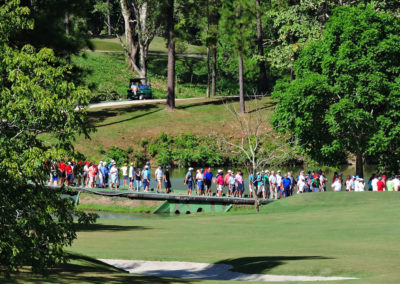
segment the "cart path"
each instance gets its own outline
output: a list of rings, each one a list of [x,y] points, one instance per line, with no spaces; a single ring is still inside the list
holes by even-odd
[[[163,103],[166,104],[166,99],[150,99],[148,100],[129,100],[119,101],[105,102],[93,104],[90,104],[89,107],[90,109],[95,108],[113,107],[116,106],[138,105],[143,104],[159,104]],[[228,97],[212,97],[214,98],[199,97],[189,98],[175,99],[175,101],[182,101],[201,100],[217,100],[225,98],[231,99],[236,97],[234,96],[230,96]]]
[[[231,271],[232,267],[231,265],[221,264],[215,264],[188,262],[168,261],[151,261],[131,260],[99,259],[101,261],[108,264],[131,273],[150,276],[167,277],[190,279],[218,280],[231,281],[252,281],[275,282],[287,282],[296,281],[300,282],[309,281],[333,281],[359,279],[351,277],[334,277],[312,276],[297,276],[281,275],[259,274],[248,274]]]

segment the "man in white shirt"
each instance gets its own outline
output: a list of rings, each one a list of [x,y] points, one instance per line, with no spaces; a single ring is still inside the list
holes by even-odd
[[[124,166],[121,167],[122,174],[123,178],[123,185],[126,186],[128,182],[128,169],[127,165],[129,164],[125,163],[124,162]]]
[[[301,171],[299,176],[298,179],[297,185],[298,189],[297,193],[299,194],[304,192],[305,180],[304,171]]]
[[[378,185],[377,187],[378,177],[375,175],[371,182],[373,192],[374,191],[378,191]]]
[[[336,192],[342,191],[342,184],[340,178],[337,178],[333,184],[332,185],[332,190]]]
[[[163,172],[161,166],[159,165],[155,172],[155,176],[157,184],[157,189],[156,187],[157,193],[162,191],[162,184]]]
[[[271,195],[271,199],[277,199],[277,178],[275,174],[275,171],[272,171],[270,176],[269,179]]]
[[[395,179],[393,179],[393,190],[395,191],[399,191],[400,189],[400,180],[398,174],[397,176],[396,174]]]
[[[135,164],[131,163],[129,169],[129,175],[128,173],[129,181],[129,190],[133,190],[133,183],[135,176],[135,171],[133,165]]]
[[[277,181],[276,180],[277,186],[277,191],[278,193],[280,189],[281,191],[281,185],[283,177],[282,177],[280,169],[279,171],[278,169],[276,177]]]

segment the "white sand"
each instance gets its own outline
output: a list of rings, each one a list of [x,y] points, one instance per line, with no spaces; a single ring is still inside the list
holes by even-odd
[[[101,261],[134,274],[149,275],[153,276],[192,279],[221,280],[230,281],[254,281],[275,282],[298,281],[325,281],[357,279],[358,278],[346,277],[333,277],[311,276],[298,276],[280,275],[258,274],[246,274],[231,271],[232,267],[231,265],[219,264],[214,264],[187,262],[169,261],[152,261],[130,260],[98,259]]]

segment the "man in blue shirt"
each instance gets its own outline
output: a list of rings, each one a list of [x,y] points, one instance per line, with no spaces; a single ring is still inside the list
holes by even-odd
[[[285,174],[283,180],[282,179],[283,190],[281,187],[280,194],[280,198],[281,198],[289,196],[290,187],[291,183],[291,179],[289,177],[288,179],[288,174]]]
[[[211,188],[213,175],[211,171],[211,168],[209,168],[205,170],[204,179],[206,188],[206,192],[205,195],[213,196],[212,195],[212,193]]]

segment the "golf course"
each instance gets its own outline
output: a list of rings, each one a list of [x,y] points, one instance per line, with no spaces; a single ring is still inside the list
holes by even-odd
[[[400,211],[398,207],[400,196],[394,192],[336,193],[335,192],[303,194],[277,201],[261,208],[260,212],[256,213],[253,207],[234,208],[231,212],[222,214],[200,214],[176,216],[139,216],[129,219],[99,219],[96,224],[78,227],[78,237],[68,250],[72,256],[71,262],[54,270],[47,279],[25,273],[20,273],[18,280],[25,283],[96,283],[100,281],[106,283],[197,283],[201,280],[177,279],[129,274],[100,262],[96,259],[150,260],[163,261],[184,261],[231,265],[236,272],[261,274],[354,277],[358,280],[332,281],[336,283],[398,283],[400,276],[398,272],[398,256],[400,252],[398,237],[400,233]],[[206,283],[213,283],[217,281],[202,280]]]

